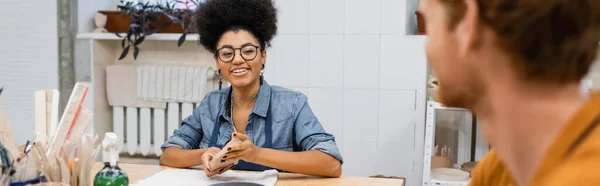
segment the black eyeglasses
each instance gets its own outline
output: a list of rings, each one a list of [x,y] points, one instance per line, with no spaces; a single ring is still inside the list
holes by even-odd
[[[255,59],[261,48],[257,46],[251,44],[248,44],[244,45],[240,48],[234,48],[230,46],[224,46],[216,51],[215,54],[222,62],[228,63],[232,61],[235,58],[236,52],[234,51],[239,50],[241,55],[240,55],[245,61],[249,61]]]

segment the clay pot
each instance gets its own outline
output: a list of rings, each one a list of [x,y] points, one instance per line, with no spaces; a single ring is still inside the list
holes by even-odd
[[[124,15],[119,11],[99,11],[99,13],[106,15],[107,19],[105,28],[108,32],[115,33],[124,33],[128,32],[131,22],[131,17],[128,15]],[[183,33],[183,29],[180,24],[171,24],[171,25],[161,30],[157,33]],[[159,22],[153,22],[152,25],[156,28],[160,28],[162,25],[170,20],[167,16],[161,15]]]

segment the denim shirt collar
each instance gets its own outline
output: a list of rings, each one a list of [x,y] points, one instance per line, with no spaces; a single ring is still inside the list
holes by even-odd
[[[256,102],[252,111],[252,113],[253,113],[262,117],[266,117],[266,116],[270,102],[271,96],[271,88],[269,84],[264,80],[263,81],[263,82],[259,89],[259,91]],[[227,92],[227,96],[223,97],[221,109],[219,118],[226,118],[228,121],[230,117],[229,109],[230,107],[232,89],[231,86],[226,89],[223,91]]]

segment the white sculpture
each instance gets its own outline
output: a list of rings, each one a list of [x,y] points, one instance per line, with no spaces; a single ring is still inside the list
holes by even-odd
[[[107,21],[107,16],[103,14],[99,13],[96,13],[95,17],[95,21],[96,29],[93,31],[96,33],[106,33],[108,32],[105,28]]]
[[[438,89],[439,84],[438,79],[432,75],[430,75],[427,86],[429,94],[429,99],[435,101],[437,101],[437,94],[439,87]]]

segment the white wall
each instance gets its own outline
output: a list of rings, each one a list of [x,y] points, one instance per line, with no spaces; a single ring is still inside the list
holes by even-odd
[[[87,33],[91,32],[95,29],[95,25],[94,18],[96,13],[101,10],[115,10],[120,0],[78,0],[76,5],[77,23],[77,33]],[[88,41],[84,40],[75,40],[74,56],[75,60],[75,80],[80,81],[91,82],[91,60],[90,51],[91,49]]]
[[[273,42],[273,48],[269,49],[265,78],[269,83],[299,90],[309,96],[309,103],[327,131],[335,135],[344,157],[343,174],[347,176],[372,176],[378,174],[406,177],[411,185],[420,184],[421,165],[417,159],[422,156],[422,142],[414,138],[422,138],[424,124],[417,108],[424,108],[424,95],[426,68],[424,49],[424,37],[405,36],[407,31],[406,13],[407,1],[396,0],[276,0],[279,13],[279,33]]]
[[[16,0],[2,0],[0,8],[0,59],[0,86],[4,86],[5,90],[0,97],[0,107],[4,108],[18,144],[23,144],[28,140],[34,140],[34,104],[33,99],[34,91],[41,89],[58,89],[58,46],[57,23],[57,0],[30,1]],[[23,9],[31,10],[35,13],[24,13]]]

